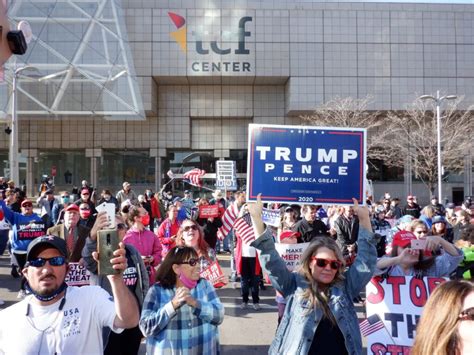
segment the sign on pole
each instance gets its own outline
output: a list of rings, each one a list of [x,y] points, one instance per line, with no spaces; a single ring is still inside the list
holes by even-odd
[[[231,191],[237,191],[236,165],[236,161],[218,160],[216,163],[216,182],[215,186],[219,189]]]
[[[317,204],[352,204],[352,197],[356,198],[360,204],[365,204],[366,129],[357,128],[347,128],[250,124],[249,129],[247,183],[247,200],[254,201],[261,192],[263,202]]]
[[[393,276],[384,280],[374,277],[366,287],[366,305],[367,321],[361,324],[361,332],[367,336],[367,353],[371,355],[386,354],[408,354],[413,344],[416,333],[416,327],[426,302],[428,298],[436,287],[447,279],[436,277],[425,277],[421,279],[407,276]]]

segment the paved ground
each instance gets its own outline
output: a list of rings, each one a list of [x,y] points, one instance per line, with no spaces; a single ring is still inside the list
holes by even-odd
[[[219,296],[225,307],[225,319],[220,329],[220,335],[221,349],[223,354],[236,355],[258,355],[266,353],[275,333],[277,322],[277,310],[274,298],[274,291],[269,285],[266,290],[260,292],[261,302],[260,300],[261,309],[258,311],[253,310],[250,306],[248,310],[240,310],[241,299],[240,296],[240,284],[230,284],[218,291]],[[16,298],[19,286],[19,279],[13,279],[10,275],[10,262],[8,254],[4,254],[0,259],[0,299],[5,300],[4,304],[0,306],[0,309],[7,307],[18,301]],[[226,273],[229,273],[229,255],[219,255],[220,263]],[[359,317],[363,317],[362,312],[362,307],[358,305],[357,309]],[[140,349],[140,354],[145,354],[144,343]]]

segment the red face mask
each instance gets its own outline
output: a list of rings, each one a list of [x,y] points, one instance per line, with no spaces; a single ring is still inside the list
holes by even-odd
[[[81,214],[83,217],[84,218],[88,218],[90,216],[91,212],[90,210],[83,210],[82,209]]]
[[[141,217],[141,223],[145,226],[147,226],[150,222],[150,217],[148,214]]]

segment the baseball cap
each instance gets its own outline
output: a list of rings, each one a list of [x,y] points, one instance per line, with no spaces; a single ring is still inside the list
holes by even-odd
[[[176,202],[181,202],[182,198],[180,197],[175,197],[172,201],[174,205]]]
[[[438,223],[442,223],[446,224],[447,223],[446,219],[442,216],[437,215],[432,218],[432,224]]]
[[[68,255],[67,250],[67,246],[66,241],[58,237],[50,235],[47,235],[39,237],[35,238],[28,246],[27,253],[27,261],[32,260],[35,256],[35,251],[41,246],[49,246],[54,248],[58,250],[66,259]]]
[[[282,241],[287,238],[294,237],[298,238],[302,235],[299,232],[287,230],[288,231],[283,231],[280,235],[280,242],[284,242]]]
[[[191,193],[190,190],[186,190],[185,189],[184,194],[190,194]]]
[[[69,205],[69,206],[65,208],[65,212],[71,212],[71,211],[75,212],[79,212],[79,208],[76,204],[73,204]]]
[[[26,205],[31,205],[31,206],[33,205],[32,201],[31,201],[27,199],[26,198],[23,202],[22,200],[21,207],[24,207]]]
[[[410,245],[412,240],[416,240],[417,239],[415,235],[411,232],[402,230],[398,232],[394,235],[392,243],[392,247],[399,246],[403,248],[404,248]]]

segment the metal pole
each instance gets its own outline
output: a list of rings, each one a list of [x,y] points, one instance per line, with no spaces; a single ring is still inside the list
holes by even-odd
[[[440,106],[441,102],[440,101],[440,93],[441,92],[437,91],[436,103],[437,125],[437,154],[438,176],[438,199],[439,203],[442,203],[442,172],[441,151],[441,127]]]
[[[17,110],[17,81],[18,69],[14,71],[13,75],[12,102],[12,114],[11,131],[12,129],[10,140],[10,179],[14,181],[16,186],[21,185],[19,180],[18,161],[18,133]]]

